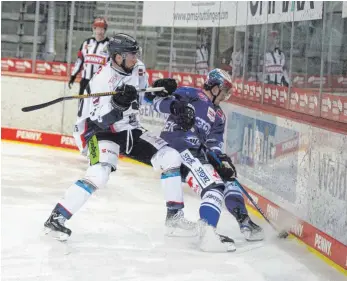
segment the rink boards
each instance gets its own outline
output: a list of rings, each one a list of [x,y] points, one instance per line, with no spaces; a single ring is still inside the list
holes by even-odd
[[[332,237],[321,231],[312,225],[302,220],[261,195],[248,187],[247,185],[245,187],[252,197],[265,212],[270,219],[279,225],[286,227],[290,224],[290,233],[309,246],[308,249],[317,254],[340,271],[344,273],[347,268],[347,247],[343,244]],[[66,135],[29,130],[2,127],[1,132],[1,138],[4,140],[22,142],[34,144],[50,146],[58,148],[73,150],[77,151],[77,147],[75,146],[73,137]],[[248,205],[252,204],[245,198]],[[245,181],[244,176],[242,178],[244,183]]]

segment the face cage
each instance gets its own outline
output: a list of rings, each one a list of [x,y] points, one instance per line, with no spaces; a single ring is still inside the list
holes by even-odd
[[[232,94],[232,88],[223,86],[220,88],[221,92],[219,93],[224,95],[224,99],[223,97],[222,101],[227,101],[230,97]]]
[[[227,101],[230,97],[232,93],[232,88],[227,87],[223,85],[222,84],[219,88],[219,93],[217,95],[213,95],[212,90],[211,93],[212,94],[214,98],[213,99],[213,104],[215,100],[218,96],[222,95],[224,96],[222,100],[220,101]]]
[[[136,59],[140,59],[138,58],[141,57],[141,48],[139,51],[135,52],[124,52],[121,54],[117,53],[122,56],[122,62],[119,66],[123,68],[123,70],[127,73],[131,73],[133,69],[133,67],[131,68],[127,68],[126,65],[126,58],[133,59],[136,57]],[[116,60],[114,59],[113,59],[114,61]]]

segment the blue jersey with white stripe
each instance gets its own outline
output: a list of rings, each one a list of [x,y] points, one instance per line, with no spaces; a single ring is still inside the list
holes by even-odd
[[[200,89],[189,87],[180,87],[174,92],[175,97],[154,100],[154,106],[156,110],[165,113],[170,113],[170,105],[173,99],[185,100],[194,106],[195,110],[196,118],[195,126],[191,130],[184,132],[175,122],[174,116],[170,115],[165,124],[160,136],[162,138],[171,146],[180,152],[186,149],[197,149],[200,147],[201,141],[218,154],[222,153],[223,137],[225,126],[225,116],[221,108],[213,104],[211,100]]]

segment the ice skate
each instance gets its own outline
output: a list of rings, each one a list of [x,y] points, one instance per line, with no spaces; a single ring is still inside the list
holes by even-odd
[[[238,220],[240,228],[241,234],[242,232],[244,236],[247,241],[262,241],[264,238],[264,233],[262,228],[253,222],[247,214],[240,214],[237,220]]]
[[[198,224],[199,240],[199,247],[201,251],[208,252],[232,252],[236,251],[234,240],[226,236],[218,234],[213,226],[207,224],[205,221],[199,220]]]
[[[51,233],[54,238],[60,241],[66,241],[71,235],[71,230],[64,225],[66,220],[66,218],[56,211],[53,211],[49,218],[47,220],[44,224],[46,234]]]
[[[192,222],[188,220],[184,217],[184,212],[181,210],[169,210],[168,208],[167,215],[165,224],[166,228],[166,235],[169,236],[195,236],[197,235],[196,228],[196,223]]]
[[[264,238],[264,234],[263,229],[252,221],[248,215],[248,214],[242,214],[239,208],[235,208],[232,213],[233,213],[239,224],[241,233],[242,233],[247,241],[262,241]]]
[[[256,224],[247,216],[240,224],[239,222],[241,232],[244,236],[247,241],[262,241],[264,238],[264,233],[262,228]]]

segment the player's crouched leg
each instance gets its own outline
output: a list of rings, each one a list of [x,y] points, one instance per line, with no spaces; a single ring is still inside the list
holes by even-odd
[[[199,233],[199,246],[202,251],[211,252],[231,252],[236,250],[234,242],[232,239],[226,236],[220,235],[216,232],[217,225],[219,220],[223,202],[224,198],[222,191],[223,187],[218,187],[205,190],[202,193],[202,200],[199,211],[200,215],[200,220],[198,225]]]
[[[46,233],[53,231],[53,236],[59,240],[64,241],[71,235],[71,230],[65,226],[65,222],[71,218],[87,201],[94,192],[98,189],[104,188],[108,181],[111,171],[115,170],[117,164],[119,152],[119,146],[111,141],[97,141],[96,137],[91,140],[88,144],[90,155],[90,165],[88,168],[84,177],[78,180],[67,189],[63,198],[57,203],[50,216],[44,224]]]
[[[155,170],[162,170],[161,181],[161,185],[163,189],[166,202],[167,211],[166,222],[166,235],[173,236],[192,236],[196,235],[196,223],[190,221],[185,218],[183,213],[184,203],[180,169],[181,163],[181,156],[176,150],[168,146],[164,146],[152,157],[151,162]]]
[[[264,233],[263,229],[252,221],[247,211],[243,197],[241,191],[234,181],[230,181],[225,183],[225,187],[224,194],[225,205],[228,210],[236,219],[239,224],[240,229],[244,236],[247,241],[260,241],[264,239]]]

